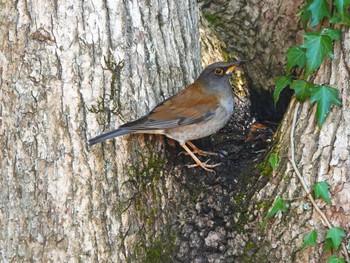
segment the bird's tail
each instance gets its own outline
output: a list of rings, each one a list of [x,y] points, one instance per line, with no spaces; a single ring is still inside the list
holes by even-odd
[[[100,142],[102,142],[108,139],[123,135],[125,134],[132,133],[133,131],[125,129],[118,129],[100,135],[93,138],[88,141],[90,146],[91,146]]]

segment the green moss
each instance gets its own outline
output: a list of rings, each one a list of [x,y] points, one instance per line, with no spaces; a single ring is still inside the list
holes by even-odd
[[[266,159],[265,161],[261,163],[258,166],[259,171],[260,169],[260,173],[263,177],[264,176],[272,177],[272,174],[273,170],[271,166],[270,165]]]
[[[271,202],[263,201],[259,201],[261,202],[257,202],[257,208],[260,209],[264,209],[262,210],[267,211],[271,206]]]
[[[257,249],[258,247],[255,243],[250,240],[246,243],[246,246],[244,248],[244,254],[250,254],[250,251]]]
[[[274,155],[278,156],[279,153],[278,148],[278,144],[277,146],[276,142],[274,146],[266,156],[264,159],[265,160],[258,165],[258,169],[260,170],[260,174],[263,176],[265,176],[272,177],[274,168],[273,170],[270,163],[269,162],[270,157],[274,154]],[[278,166],[275,168],[276,169]]]
[[[204,189],[202,188],[202,184],[198,183],[199,184],[192,183],[190,183],[186,185],[186,190],[188,191],[190,198],[190,200],[194,203],[196,203],[200,194],[202,193]]]
[[[121,88],[121,83],[120,79],[121,71],[124,65],[124,61],[116,62],[112,56],[109,56],[107,59],[105,56],[105,63],[107,68],[110,72],[112,76],[111,79],[110,90],[110,94],[105,93],[97,99],[96,103],[90,106],[88,110],[93,113],[103,113],[104,118],[99,118],[98,120],[101,125],[106,125],[109,123],[111,114],[118,115],[122,120],[121,109],[122,109],[120,92]],[[111,110],[109,105],[106,105],[106,97],[113,101],[113,107]]]
[[[220,21],[220,17],[214,14],[212,14],[208,12],[205,12],[203,9],[203,12],[202,12],[205,19],[210,23],[214,25],[216,24]]]
[[[176,237],[176,231],[172,229],[172,225],[167,225],[164,229],[160,236],[155,238],[151,237],[148,241],[144,240],[135,244],[134,249],[134,259],[138,262],[153,263],[157,263],[166,262],[170,260],[174,252],[174,248]]]
[[[173,234],[167,237],[162,237],[162,239],[155,240],[152,245],[152,246],[148,247],[146,251],[146,257],[145,262],[151,263],[162,262],[169,260],[173,252],[176,237]]]
[[[222,50],[222,56],[224,61],[228,61],[229,60],[229,56],[227,52],[223,49]]]
[[[139,186],[146,186],[143,184],[147,184],[147,186],[154,185],[158,182],[163,171],[166,160],[165,158],[160,156],[156,151],[150,151],[145,154],[144,151],[139,151],[141,150],[134,149],[134,153],[136,154],[136,158],[133,158],[131,164],[129,164],[128,174],[131,179],[137,181]]]
[[[162,181],[162,175],[165,168],[166,159],[158,152],[151,149],[147,152],[148,147],[146,145],[141,152],[133,147],[133,150],[130,163],[128,163],[128,175],[130,179],[122,185],[134,194],[128,200],[129,204],[127,207],[128,210],[135,211],[135,216],[134,220],[140,224],[135,232],[133,232],[135,242],[131,253],[127,256],[131,262],[147,262],[152,263],[168,261],[173,252],[176,235],[176,232],[173,225],[163,225],[162,214],[166,213],[162,207],[162,198],[161,193],[165,192],[165,185]],[[157,226],[161,226],[162,230],[155,230]]]
[[[271,260],[269,257],[269,252],[271,249],[270,243],[266,242],[259,242],[258,244],[250,240],[246,243],[246,245],[243,251],[243,257],[239,259],[239,262],[245,263],[266,262],[271,262]]]
[[[246,194],[244,193],[240,193],[242,194],[237,194],[234,199],[235,200],[235,204],[238,206],[242,206],[241,205],[246,199]]]

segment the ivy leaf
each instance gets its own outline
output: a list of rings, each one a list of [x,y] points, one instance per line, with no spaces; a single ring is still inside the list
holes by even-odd
[[[307,25],[309,21],[311,18],[311,11],[309,9],[310,5],[312,1],[313,0],[306,0],[306,5],[299,9],[299,10],[296,15],[301,17],[302,26],[304,30],[307,28]]]
[[[344,15],[342,19],[343,24],[348,25],[346,26],[350,26],[350,13],[349,15],[348,13]]]
[[[342,105],[340,100],[338,99],[339,95],[339,91],[336,89],[326,85],[321,85],[323,86],[315,86],[311,88],[311,92],[310,103],[312,104],[316,102],[317,102],[317,107],[316,114],[319,127],[321,127],[325,120],[331,108],[332,104],[337,104],[335,105],[341,106]]]
[[[310,5],[308,9],[311,11],[311,15],[312,19],[311,24],[310,24],[312,27],[317,25],[322,21],[324,17],[330,17],[331,15],[330,10],[330,6],[327,0],[314,0]]]
[[[333,16],[330,20],[331,23],[338,24],[343,24],[349,26],[350,26],[350,14],[346,13],[344,15],[340,16],[338,15],[340,14],[335,14],[335,16]]]
[[[319,67],[327,55],[333,57],[332,53],[333,47],[332,39],[328,36],[324,35],[320,35],[319,33],[313,32],[302,35],[307,40],[300,46],[306,49],[306,59],[307,57],[306,66],[306,76],[308,76],[315,70]]]
[[[341,24],[343,20],[340,16],[334,16],[330,18],[330,23],[339,24]]]
[[[306,59],[305,50],[304,50],[299,46],[293,46],[288,50],[286,54],[287,56],[287,63],[286,68],[287,74],[290,74],[291,69],[295,66],[299,66],[300,68],[304,67]]]
[[[314,85],[310,83],[303,80],[296,80],[291,83],[290,88],[294,90],[296,97],[298,101],[303,102],[310,97],[311,93],[311,88],[315,86]]]
[[[283,212],[285,212],[285,203],[283,199],[278,196],[273,207],[272,208],[268,213],[267,216],[268,219],[272,217],[280,211]]]
[[[314,189],[315,197],[317,198],[321,197],[327,204],[330,204],[330,197],[328,189],[329,191],[330,186],[327,182],[323,181],[322,182],[318,182],[314,185]]]
[[[327,263],[343,263],[345,262],[343,258],[338,258],[334,255],[330,256],[327,260]]]
[[[325,242],[325,250],[327,251],[333,248],[333,243],[331,239],[326,239]]]
[[[342,238],[346,237],[346,233],[340,228],[338,227],[334,227],[327,231],[326,239],[332,240],[331,241],[331,243],[330,243],[335,250],[338,250],[339,246],[341,242]]]
[[[280,161],[280,157],[277,154],[273,153],[272,153],[269,158],[268,161],[270,165],[273,169],[277,167]]]
[[[321,34],[321,35],[328,36],[330,37],[332,41],[335,41],[340,39],[340,33],[339,29],[326,28],[322,29]]]
[[[261,225],[262,228],[265,228],[266,225],[268,220],[269,219],[279,212],[279,211],[284,212],[286,207],[284,200],[277,196],[277,198],[274,204],[274,205],[269,212],[268,212]]]
[[[314,230],[312,230],[306,237],[304,240],[303,245],[302,243],[302,248],[300,249],[304,249],[308,246],[310,246],[315,247],[317,238],[317,232]]]
[[[281,91],[290,84],[292,80],[290,76],[286,76],[285,75],[278,77],[276,81],[276,88],[275,88],[273,96],[274,100],[275,108],[278,101]]]
[[[349,6],[350,2],[350,0],[335,0],[334,3],[334,4],[336,7],[338,12],[342,17],[344,16],[346,11]]]

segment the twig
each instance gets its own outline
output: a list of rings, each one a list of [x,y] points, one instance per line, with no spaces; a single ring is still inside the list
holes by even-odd
[[[333,228],[332,227],[331,223],[330,223],[325,214],[324,214],[316,203],[312,195],[311,194],[310,190],[306,183],[304,178],[300,172],[296,164],[295,159],[294,140],[294,136],[296,124],[297,117],[300,105],[300,104],[301,103],[297,102],[294,113],[293,118],[290,136],[291,151],[291,155],[289,158],[289,160],[304,190],[307,194],[307,196],[314,208],[321,217],[329,229]],[[346,246],[343,242],[341,243],[343,252],[346,260],[346,262],[350,263],[349,256],[347,252]]]

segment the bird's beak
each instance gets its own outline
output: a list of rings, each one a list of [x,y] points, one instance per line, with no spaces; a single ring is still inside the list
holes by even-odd
[[[233,63],[226,71],[226,74],[229,74],[233,72],[234,70],[235,69],[243,63],[245,62],[242,60],[238,60],[234,62]]]

